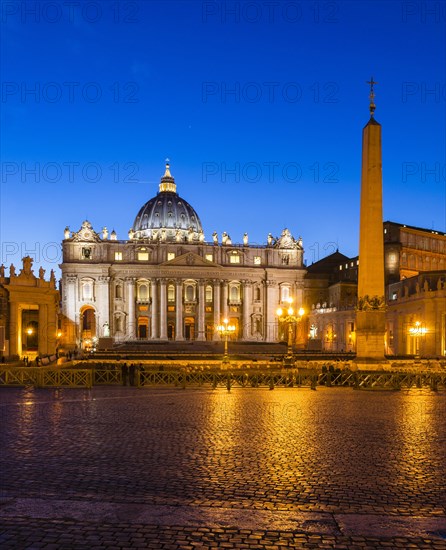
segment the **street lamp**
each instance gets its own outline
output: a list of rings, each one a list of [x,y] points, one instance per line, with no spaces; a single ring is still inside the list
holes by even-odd
[[[293,324],[298,323],[302,318],[305,312],[303,308],[300,308],[296,314],[292,306],[293,299],[291,297],[287,299],[288,306],[285,310],[281,306],[275,311],[278,317],[278,321],[282,323],[286,323],[288,326],[287,335],[287,354],[285,359],[285,363],[291,365],[293,358],[292,340],[293,332]]]
[[[223,361],[226,362],[229,360],[228,353],[228,336],[234,333],[237,327],[233,325],[229,325],[229,321],[226,317],[222,322],[222,324],[216,327],[218,332],[219,332],[220,336],[224,336],[224,356]]]
[[[425,336],[428,331],[425,327],[421,325],[420,321],[416,321],[413,326],[412,325],[409,329],[409,333],[415,340],[414,345],[415,343],[415,353],[415,357],[419,357],[419,338]]]

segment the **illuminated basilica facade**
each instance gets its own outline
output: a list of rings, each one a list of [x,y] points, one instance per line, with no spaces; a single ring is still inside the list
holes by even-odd
[[[234,339],[241,341],[255,341],[274,342],[280,337],[276,309],[292,296],[298,309],[302,304],[306,270],[303,261],[303,247],[301,238],[295,239],[286,228],[277,239],[269,233],[265,246],[251,246],[245,233],[242,244],[233,244],[226,232],[219,238],[215,232],[207,242],[198,214],[176,191],[176,184],[167,163],[157,195],[144,204],[137,214],[127,240],[118,240],[116,233],[105,228],[98,232],[85,220],[78,232],[72,232],[66,227],[63,244],[62,283],[62,321],[65,347],[87,347],[97,340],[107,346],[121,341],[182,341],[186,340],[209,341],[221,339],[216,329],[225,317],[235,328]]]

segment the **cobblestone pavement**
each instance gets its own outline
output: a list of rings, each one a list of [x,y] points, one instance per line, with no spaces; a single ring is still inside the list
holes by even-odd
[[[317,548],[362,549],[369,548],[446,548],[446,393],[415,389],[401,392],[357,391],[349,388],[281,389],[194,390],[109,387],[96,387],[91,390],[0,388],[0,547],[20,549],[123,548],[243,548],[248,549]]]

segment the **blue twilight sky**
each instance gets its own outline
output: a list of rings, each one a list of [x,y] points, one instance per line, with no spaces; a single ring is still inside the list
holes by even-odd
[[[357,255],[362,128],[368,121],[368,85],[371,74],[376,79],[376,118],[383,126],[384,219],[446,231],[445,155],[446,55],[446,3],[435,1],[226,1],[23,1],[1,0],[1,261],[8,266],[28,253],[48,270],[60,263],[60,244],[65,226],[76,232],[86,217],[97,231],[106,226],[124,240],[140,207],[157,192],[165,157],[169,157],[179,194],[197,210],[209,241],[213,231],[227,231],[234,242],[241,242],[243,233],[248,232],[250,242],[265,243],[268,232],[277,235],[287,226],[295,237],[302,235],[308,264],[338,249],[349,256]]]

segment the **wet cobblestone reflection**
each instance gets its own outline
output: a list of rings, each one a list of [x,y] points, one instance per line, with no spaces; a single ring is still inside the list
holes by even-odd
[[[293,389],[260,390],[173,390],[95,387],[91,390],[1,389],[1,547],[40,548],[52,543],[54,548],[121,548],[125,547],[174,548],[215,547],[240,548],[342,548],[393,547],[446,548],[446,456],[446,393],[415,390],[404,392],[355,391],[349,388]]]

